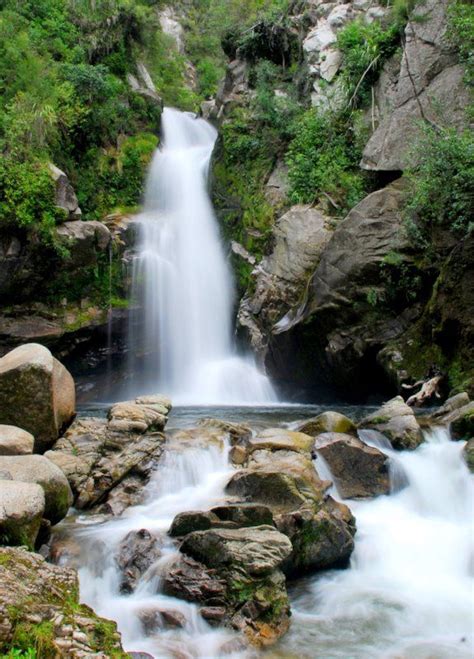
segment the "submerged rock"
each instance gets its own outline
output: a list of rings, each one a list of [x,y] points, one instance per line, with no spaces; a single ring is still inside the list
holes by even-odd
[[[0,456],[0,470],[4,470],[10,474],[13,480],[21,485],[31,483],[41,486],[44,492],[45,500],[44,517],[54,525],[65,517],[73,500],[72,493],[67,479],[62,471],[52,462],[44,456],[37,455]]]
[[[327,463],[335,480],[339,492],[343,498],[367,498],[390,493],[390,480],[388,470],[388,457],[376,448],[368,446],[359,439],[342,433],[331,432],[321,434],[316,438],[315,447],[317,454],[322,456]]]
[[[134,591],[138,581],[157,559],[161,557],[161,552],[157,538],[145,529],[140,529],[142,530],[129,532],[121,542],[116,560],[122,575],[120,587],[121,592],[129,593]]]
[[[15,426],[5,425],[0,425],[0,456],[11,455],[28,455],[33,453],[34,443],[34,438],[32,434],[22,429]]]
[[[54,443],[63,429],[70,423],[75,413],[75,386],[71,375],[61,363],[53,357],[50,351],[42,345],[32,343],[19,346],[0,359],[0,423],[18,426],[33,434],[35,438],[35,452],[43,452]]]
[[[38,657],[63,657],[112,656],[117,659],[125,659],[128,655],[123,651],[115,623],[98,616],[88,606],[79,603],[79,585],[75,570],[46,563],[42,556],[16,548],[0,548],[0,653],[8,654],[12,647],[20,645],[21,649],[35,648],[39,650]]]
[[[8,480],[0,480],[0,544],[7,545],[24,545],[31,549],[35,546],[45,508],[45,499],[43,490],[39,485],[32,483],[25,483]],[[1,636],[1,622],[0,624],[0,638]]]
[[[412,409],[406,404],[401,396],[397,396],[386,403],[380,408],[373,413],[363,419],[359,425],[360,428],[372,428],[379,431],[388,438],[395,449],[415,449],[422,443],[423,439],[422,432]]]

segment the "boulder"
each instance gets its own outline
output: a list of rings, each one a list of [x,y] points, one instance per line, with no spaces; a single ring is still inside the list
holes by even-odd
[[[294,451],[304,453],[308,453],[312,450],[314,443],[314,438],[302,432],[297,432],[279,428],[271,429],[259,432],[256,436],[249,439],[247,443],[247,451],[250,454],[258,450],[265,450],[274,451],[281,450]]]
[[[461,392],[447,399],[443,405],[439,407],[436,411],[432,413],[431,418],[434,422],[439,421],[443,422],[444,418],[451,414],[453,412],[469,404],[470,401],[469,396],[466,392]]]
[[[13,481],[24,483],[33,483],[41,486],[44,492],[45,502],[44,517],[54,525],[66,516],[69,508],[72,504],[73,498],[68,482],[63,472],[52,462],[44,456],[39,455],[0,456],[0,470],[5,470],[11,474]]]
[[[186,619],[184,615],[178,611],[168,610],[154,607],[152,608],[147,608],[140,612],[139,616],[145,635],[150,636],[165,629],[175,629],[184,628],[186,624]]]
[[[140,411],[140,420],[114,417],[109,421],[91,417],[76,420],[51,450],[47,452],[46,457],[57,465],[65,474],[70,484],[74,497],[74,506],[79,509],[87,509],[99,504],[104,504],[104,511],[114,514],[121,514],[126,507],[140,503],[143,496],[143,487],[161,457],[164,438],[163,434],[158,432],[146,432],[147,418],[160,425],[164,422],[161,413],[153,411],[149,417]],[[138,406],[133,406],[134,413]]]
[[[162,431],[166,425],[168,412],[171,408],[171,402],[167,398],[160,396],[147,396],[138,398],[134,401],[121,402],[116,404],[111,407],[108,413],[108,428],[113,431],[126,432],[134,432],[143,433],[149,431]]]
[[[134,591],[139,580],[143,575],[161,555],[161,552],[157,538],[145,529],[140,529],[142,530],[129,532],[122,541],[119,547],[116,559],[117,564],[121,572],[121,576],[120,591],[126,593],[130,593]]]
[[[359,439],[346,434],[334,432],[327,432],[316,437],[315,448],[318,455],[322,456],[328,465],[335,480],[338,491],[343,498],[369,498],[384,494],[388,494],[390,490],[390,482],[388,470],[388,457],[376,448],[368,446]]]
[[[25,545],[30,549],[34,549],[45,507],[45,498],[43,490],[38,484],[18,482],[11,480],[0,480],[0,544],[13,545]]]
[[[423,440],[422,432],[412,409],[406,404],[401,396],[397,396],[386,403],[380,408],[373,413],[364,418],[359,425],[360,428],[372,428],[379,431],[388,438],[395,449],[414,449],[418,447]]]
[[[246,440],[252,436],[252,429],[246,424],[230,422],[218,419],[208,418],[203,418],[198,421],[198,427],[214,430],[213,429],[228,433],[232,444],[235,444]]]
[[[356,435],[357,431],[356,426],[351,419],[340,413],[331,411],[321,413],[317,416],[300,423],[296,427],[299,432],[304,433],[313,437],[322,433],[332,432]]]
[[[34,443],[34,437],[28,432],[15,426],[5,425],[0,425],[0,456],[11,455],[28,455],[33,453]]]
[[[455,410],[450,414],[444,418],[445,423],[449,423],[450,432],[453,439],[461,439],[468,440],[474,438],[474,401],[473,401]]]
[[[57,228],[57,234],[59,241],[70,253],[70,257],[67,261],[67,265],[68,269],[76,269],[97,264],[98,253],[103,252],[108,248],[111,241],[111,235],[109,230],[106,225],[98,221],[85,221],[78,220],[65,222]]]
[[[212,622],[226,625],[242,632],[250,643],[259,647],[272,644],[287,631],[289,624],[289,603],[285,585],[285,579],[279,567],[291,551],[291,542],[271,526],[260,526],[251,528],[233,529],[213,529],[193,532],[184,539],[181,547],[182,557],[169,568],[164,580],[164,590],[166,594],[202,604],[202,615]]]
[[[242,527],[268,525],[273,526],[273,517],[269,508],[260,504],[248,503],[242,503],[240,504],[228,504],[212,508],[210,512],[216,515],[221,522],[227,522],[240,528]]]
[[[80,218],[82,214],[81,210],[79,207],[78,200],[74,190],[66,174],[52,163],[49,163],[49,172],[55,184],[55,204],[65,212],[65,218],[76,220]]]
[[[197,511],[186,511],[176,515],[168,532],[171,537],[177,537],[186,535],[193,531],[206,530],[217,524],[219,520],[217,516],[211,512]]]
[[[35,438],[35,452],[43,452],[53,444],[63,430],[71,421],[75,413],[75,386],[71,375],[61,363],[53,357],[50,351],[42,345],[32,343],[19,346],[0,359],[0,422],[4,424],[16,425],[33,434]]]
[[[0,548],[0,654],[8,656],[13,646],[25,650],[36,648],[38,657],[97,657],[106,655],[120,658],[126,656],[121,645],[120,636],[114,622],[98,617],[91,608],[79,602],[79,585],[76,572],[71,569],[47,563],[42,556],[17,548]]]
[[[210,568],[215,568],[232,565],[233,568],[241,569],[250,575],[262,576],[270,573],[282,564],[285,559],[290,555],[292,548],[291,544],[287,537],[270,526],[260,526],[255,527],[236,529],[212,529],[205,531],[195,531],[186,536],[180,548],[182,552],[203,563]]]
[[[463,450],[463,457],[466,463],[469,470],[474,474],[474,438],[467,441],[467,442]]]

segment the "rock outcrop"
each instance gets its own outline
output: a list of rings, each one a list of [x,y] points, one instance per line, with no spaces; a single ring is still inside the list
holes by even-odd
[[[115,404],[109,411],[109,419],[89,418],[77,419],[45,456],[53,462],[64,472],[71,486],[74,497],[74,507],[85,510],[101,503],[105,511],[117,515],[130,505],[140,502],[144,485],[161,455],[164,436],[160,431],[164,428],[171,405],[169,400],[161,396],[138,397],[135,401]]]
[[[25,344],[15,349],[0,359],[0,422],[4,424],[17,425],[35,436],[35,452],[43,452],[55,442],[61,432],[71,421],[75,413],[75,386],[71,375],[61,363],[55,359],[47,348],[38,344]]]
[[[19,652],[28,652],[34,647],[40,657],[70,657],[76,659],[89,656],[111,656],[121,659],[128,656],[122,649],[120,636],[114,622],[99,617],[88,606],[79,603],[79,586],[76,573],[70,569],[46,563],[42,556],[15,548],[0,548],[0,653],[9,653],[13,648]]]
[[[74,220],[80,219],[82,212],[80,208],[76,194],[65,172],[61,170],[53,164],[49,162],[49,172],[55,184],[55,203],[57,207],[64,211],[65,219]]]

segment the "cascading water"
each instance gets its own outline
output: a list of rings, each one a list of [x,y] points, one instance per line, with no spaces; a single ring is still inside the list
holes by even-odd
[[[161,391],[172,397],[175,404],[238,404],[271,402],[275,397],[270,381],[256,368],[252,357],[237,357],[232,337],[233,282],[220,239],[217,223],[207,190],[207,178],[210,160],[217,133],[210,124],[190,114],[167,108],[162,115],[163,145],[156,153],[148,176],[143,213],[138,217],[139,231],[138,257],[134,260],[132,298],[137,300],[142,322],[132,321],[132,341],[132,355],[138,345],[143,356],[138,375],[142,390]]]
[[[348,502],[357,520],[356,546],[349,569],[312,578],[297,592],[292,605],[293,615],[292,630],[282,644],[284,650],[297,651],[299,657],[322,657],[334,659],[470,659],[474,652],[472,599],[474,590],[474,551],[472,518],[474,487],[473,479],[461,457],[462,443],[450,441],[447,430],[439,429],[426,436],[426,442],[414,452],[397,453],[375,441],[392,459],[391,475],[395,490],[391,495],[364,502]],[[361,436],[367,443],[374,443],[374,436]],[[405,486],[397,491],[401,472]]]

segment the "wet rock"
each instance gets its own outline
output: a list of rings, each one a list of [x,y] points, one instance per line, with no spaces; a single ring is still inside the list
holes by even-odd
[[[219,521],[218,517],[211,512],[197,511],[189,511],[177,514],[168,532],[171,537],[183,536],[193,531],[209,529]]]
[[[186,619],[184,615],[178,611],[169,610],[157,608],[147,609],[139,613],[139,619],[143,626],[146,635],[151,635],[163,629],[177,629],[184,628],[186,623]]]
[[[45,508],[45,499],[43,490],[39,485],[32,483],[23,483],[10,480],[0,480],[0,544],[11,545],[25,545],[31,549],[35,546]]]
[[[97,418],[77,419],[46,456],[64,472],[70,484],[74,497],[74,506],[79,509],[87,509],[99,504],[108,504],[109,494],[118,487],[117,493],[111,496],[110,503],[106,511],[119,514],[129,505],[139,503],[143,494],[143,486],[148,480],[161,457],[164,438],[162,433],[149,430],[157,424],[161,426],[167,419],[161,412],[164,405],[162,398],[155,403],[148,400],[143,403],[126,404],[119,409],[119,417],[113,415],[109,421]],[[131,408],[132,417],[121,416]]]
[[[239,442],[244,441],[250,438],[252,434],[251,428],[247,424],[236,423],[210,418],[204,418],[199,420],[198,425],[200,427],[210,429],[215,429],[229,434],[232,444],[235,444]]]
[[[430,417],[433,421],[444,422],[444,417],[446,417],[456,410],[457,410],[467,405],[470,401],[469,396],[466,392],[462,392],[451,397],[446,400],[444,404],[437,409]]]
[[[226,614],[226,607],[200,607],[200,614],[209,624],[222,623],[225,618]]]
[[[247,456],[247,451],[245,447],[241,446],[233,446],[229,453],[229,458],[231,462],[235,465],[242,465],[246,462]]]
[[[228,504],[212,508],[210,512],[214,514],[221,521],[226,521],[234,524],[239,528],[248,526],[273,525],[273,517],[270,509],[264,505],[251,503],[244,504]]]
[[[121,659],[127,656],[122,647],[115,623],[98,616],[87,606],[79,603],[79,585],[75,570],[46,563],[42,556],[17,548],[0,548],[0,653],[8,654],[15,645],[15,639],[21,634],[22,638],[27,638],[30,647],[41,648],[41,657],[70,657],[103,656],[104,649],[107,648],[107,655]]]
[[[368,446],[359,439],[346,434],[331,432],[321,434],[316,438],[315,447],[317,454],[322,456],[327,463],[335,480],[339,492],[343,498],[368,498],[390,493],[390,481],[388,471],[388,457],[376,448]]]
[[[298,431],[314,437],[315,436],[321,433],[331,432],[351,434],[356,435],[357,431],[355,424],[346,416],[337,412],[327,411],[313,418],[306,420],[297,426]]]
[[[43,452],[54,443],[65,426],[70,423],[75,413],[75,390],[73,378],[63,365],[53,357],[50,351],[42,345],[32,343],[19,346],[0,359],[0,423],[18,426],[35,435],[35,452]]]
[[[470,439],[466,444],[463,450],[463,457],[467,465],[469,470],[474,474],[474,439]]]
[[[212,446],[223,449],[226,442],[228,441],[229,435],[228,431],[221,428],[213,427],[204,427],[199,427],[179,430],[170,432],[168,436],[174,447],[179,449],[198,448],[206,448]]]
[[[215,623],[224,624],[243,633],[250,644],[261,646],[272,644],[289,628],[289,604],[285,586],[285,579],[278,567],[291,550],[291,544],[286,537],[279,533],[272,527],[261,526],[250,529],[229,530],[224,529],[195,532],[187,536],[181,547],[181,552],[189,551],[201,557],[202,563],[185,554],[169,569],[164,581],[164,589],[167,594],[203,604],[203,616],[207,616]]]
[[[247,452],[250,454],[258,450],[265,450],[274,451],[283,450],[300,452],[304,453],[308,453],[312,450],[314,443],[314,439],[308,435],[301,432],[296,432],[278,428],[263,430],[255,436],[248,440],[247,447]]]
[[[395,449],[415,449],[422,443],[423,439],[422,433],[413,411],[404,401],[401,396],[397,396],[386,403],[380,408],[362,420],[358,427],[363,428],[372,428],[377,430],[387,437]]]
[[[15,482],[26,483],[34,483],[41,486],[44,492],[45,502],[44,517],[54,524],[58,523],[66,516],[73,499],[70,487],[64,474],[56,465],[44,456],[37,455],[23,456],[0,456],[0,469],[7,471]]]
[[[32,434],[22,429],[15,426],[5,425],[0,425],[0,456],[11,455],[28,455],[33,453],[34,442],[34,438]]]
[[[474,402],[470,402],[462,407],[455,410],[443,420],[449,424],[450,432],[453,439],[461,439],[468,440],[474,437]]]
[[[140,529],[142,530],[129,532],[121,542],[116,560],[118,566],[122,573],[122,577],[120,587],[121,592],[129,593],[134,591],[138,581],[151,566],[161,556],[161,552],[157,538],[145,529]]]
[[[186,554],[212,568],[231,565],[236,568],[240,568],[250,575],[262,576],[276,569],[289,555],[292,548],[288,538],[269,525],[248,528],[235,529],[213,529],[205,531],[196,531],[186,536],[181,546],[181,551]]]

